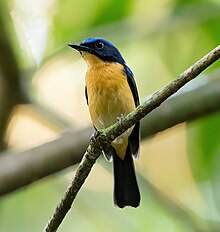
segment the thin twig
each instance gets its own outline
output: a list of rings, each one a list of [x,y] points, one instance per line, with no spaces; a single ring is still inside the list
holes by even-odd
[[[44,231],[48,232],[52,232],[57,231],[58,227],[62,222],[65,216],[69,210],[77,194],[84,182],[86,178],[89,174],[91,169],[99,156],[101,152],[101,147],[103,147],[106,142],[109,143],[113,141],[117,137],[124,132],[154,109],[158,107],[162,103],[169,97],[176,92],[183,86],[188,82],[193,79],[213,63],[220,58],[220,46],[218,46],[200,60],[193,65],[180,75],[174,80],[160,90],[156,92],[147,100],[134,111],[128,115],[119,123],[117,123],[103,131],[100,134],[95,140],[92,140],[77,170],[75,176],[67,189],[65,194],[60,203],[56,208],[54,213],[46,226]]]

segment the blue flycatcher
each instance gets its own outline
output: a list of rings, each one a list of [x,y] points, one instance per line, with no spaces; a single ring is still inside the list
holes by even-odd
[[[102,130],[117,122],[122,117],[128,114],[136,108],[139,104],[139,99],[136,85],[132,72],[126,64],[118,49],[107,40],[100,38],[89,38],[79,44],[69,44],[69,46],[79,51],[89,67],[86,74],[86,81],[85,94],[91,118],[94,126],[97,131]],[[140,194],[135,174],[133,158],[137,158],[139,152],[140,130],[140,123],[138,122],[131,128],[115,139],[103,153],[107,160],[111,161],[113,158],[114,174],[114,201],[117,206],[121,208],[128,206],[136,207],[139,206],[140,200]]]

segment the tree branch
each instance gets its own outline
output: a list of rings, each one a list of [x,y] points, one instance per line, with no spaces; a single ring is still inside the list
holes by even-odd
[[[211,114],[220,110],[220,70],[210,73],[206,79],[204,84],[204,76],[194,81],[195,85],[199,86],[188,91],[187,92],[188,85],[182,88],[183,92],[180,94],[175,94],[165,102],[159,107],[147,115],[147,117],[142,120],[141,127],[142,128],[141,133],[142,138],[148,137],[156,133],[164,130],[180,123],[184,122],[188,122]]]
[[[6,194],[31,183],[39,179],[70,166],[79,162],[82,157],[82,155],[85,151],[88,143],[89,137],[93,131],[92,127],[79,130],[74,130],[69,132],[64,133],[60,138],[54,140],[30,149],[23,151],[11,152],[13,151],[2,152],[2,156],[0,156],[0,195]]]
[[[100,132],[99,136],[95,139],[92,140],[84,155],[84,156],[76,172],[75,176],[68,187],[60,203],[56,208],[54,213],[46,226],[44,231],[48,232],[52,232],[56,231],[66,215],[70,208],[77,194],[91,170],[94,164],[101,153],[101,149],[106,143],[110,143],[117,137],[128,129],[138,121],[140,120],[166,100],[169,97],[176,92],[183,86],[188,82],[192,80],[213,63],[220,58],[220,46],[218,46],[204,57],[189,68],[174,80],[160,90],[151,95],[151,97],[133,111],[119,122],[104,130]]]
[[[0,196],[6,194],[29,184],[53,173],[80,162],[82,155],[86,150],[89,139],[94,129],[91,127],[76,130],[72,130],[64,133],[58,138],[46,143],[24,151],[10,151],[2,152],[0,156]],[[203,76],[192,83],[200,86],[192,90],[170,98],[159,107],[153,111],[141,121],[141,135],[142,139],[146,138],[175,125],[187,121],[191,121],[194,119],[200,118],[220,110],[220,72],[218,71],[209,74],[209,78],[206,78],[207,82],[201,86],[200,82],[203,80]],[[181,88],[184,89],[188,88],[188,86]]]
[[[7,146],[4,142],[4,137],[7,126],[8,119],[12,109],[18,103],[22,102],[23,96],[19,80],[20,76],[20,72],[18,66],[10,41],[9,33],[6,27],[6,19],[8,15],[6,15],[7,10],[5,4],[6,1],[1,1],[0,4],[0,49],[1,53],[0,58],[0,150],[2,150]]]

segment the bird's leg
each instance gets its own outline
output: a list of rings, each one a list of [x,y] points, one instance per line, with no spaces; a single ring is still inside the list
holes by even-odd
[[[111,146],[111,144],[110,144],[106,141],[105,140],[102,146],[100,146],[100,148],[101,150],[106,152],[107,151],[108,151]],[[100,131],[96,130],[95,130],[91,136],[90,139],[91,142],[95,142],[97,138],[100,134]],[[109,157],[108,160],[110,159]]]
[[[117,121],[120,125],[125,115],[123,114],[121,114],[121,115],[117,117]]]
[[[97,130],[95,130],[91,136],[90,139],[91,142],[95,142],[95,141],[99,135],[101,133]]]

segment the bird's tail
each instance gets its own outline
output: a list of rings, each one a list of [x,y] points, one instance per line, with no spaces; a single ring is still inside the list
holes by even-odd
[[[127,150],[125,155],[124,160],[121,160],[116,153],[115,153],[113,157],[114,171],[114,202],[118,207],[122,208],[126,206],[130,206],[135,207],[139,206],[140,200],[140,194],[135,174],[133,159],[131,152],[130,145],[128,144]]]

